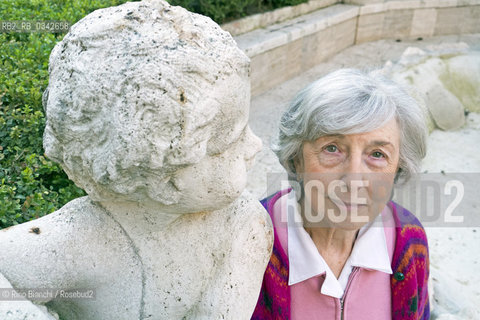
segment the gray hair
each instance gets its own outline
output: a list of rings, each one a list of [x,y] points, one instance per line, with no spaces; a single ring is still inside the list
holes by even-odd
[[[289,175],[294,178],[296,174],[294,161],[301,153],[303,142],[315,140],[322,136],[334,134],[352,134],[373,131],[395,117],[400,129],[399,169],[394,180],[399,183],[405,183],[416,173],[420,171],[420,163],[426,154],[426,146],[427,132],[425,114],[416,101],[403,90],[399,85],[379,74],[367,74],[355,69],[340,69],[329,74],[311,84],[299,92],[281,118],[278,137],[272,148]]]

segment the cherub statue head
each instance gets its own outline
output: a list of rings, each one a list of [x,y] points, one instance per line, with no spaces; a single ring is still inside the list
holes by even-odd
[[[47,156],[60,163],[71,179],[97,201],[128,201],[152,204],[167,212],[184,213],[211,210],[226,206],[239,196],[245,186],[247,168],[260,146],[260,140],[252,134],[247,125],[250,99],[249,60],[231,37],[209,18],[193,14],[185,10],[174,10],[164,1],[147,0],[140,3],[129,3],[119,7],[115,12],[99,10],[79,21],[52,51],[49,64],[50,80],[44,99],[47,121],[44,136],[44,146]]]

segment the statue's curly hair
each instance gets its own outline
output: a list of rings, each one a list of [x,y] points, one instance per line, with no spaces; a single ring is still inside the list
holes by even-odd
[[[47,156],[61,164],[71,179],[95,200],[122,199],[140,201],[148,198],[166,205],[176,202],[175,187],[170,180],[177,170],[198,162],[207,154],[220,153],[228,141],[228,135],[240,113],[245,113],[243,106],[249,103],[249,60],[231,37],[209,18],[191,13],[179,7],[172,7],[163,1],[143,1],[95,11],[79,21],[52,51],[49,66],[49,84],[43,98],[47,119],[44,137],[44,147]],[[208,97],[226,77],[230,79],[233,93],[227,98],[239,100],[238,114],[223,115],[222,102]],[[215,127],[225,129],[214,133],[208,128],[215,123]]]

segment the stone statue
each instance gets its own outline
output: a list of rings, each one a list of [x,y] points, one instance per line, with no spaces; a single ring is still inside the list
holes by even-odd
[[[44,136],[44,146],[47,156],[58,162],[73,181],[87,192],[88,196],[71,201],[59,210],[42,218],[0,231],[0,273],[16,288],[94,289],[95,299],[54,299],[43,303],[52,314],[57,313],[60,319],[248,319],[254,309],[273,243],[273,233],[268,215],[258,201],[243,191],[246,183],[246,172],[262,144],[247,125],[250,99],[249,60],[237,47],[233,39],[210,19],[167,4],[161,0],[148,0],[95,11],[79,21],[52,51],[49,65],[50,81],[44,99],[47,121]]]

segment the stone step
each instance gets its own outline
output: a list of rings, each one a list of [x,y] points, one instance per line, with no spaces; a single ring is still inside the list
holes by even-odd
[[[277,24],[272,25],[265,28],[259,29],[253,31],[236,37],[235,39],[240,48],[250,57],[255,56],[270,50],[286,45],[294,41],[326,29],[330,27],[351,19],[356,18],[359,12],[359,6],[351,5],[336,4],[303,16]]]
[[[299,16],[307,14],[325,7],[328,7],[340,1],[336,0],[309,0],[309,1],[293,6],[289,6],[262,13],[255,14],[229,22],[221,25],[222,29],[229,31],[233,37],[259,28],[264,28],[271,25],[295,18]]]

